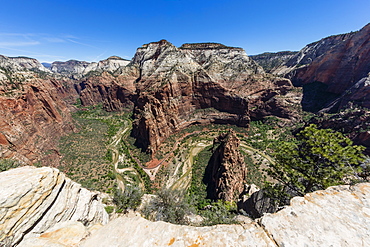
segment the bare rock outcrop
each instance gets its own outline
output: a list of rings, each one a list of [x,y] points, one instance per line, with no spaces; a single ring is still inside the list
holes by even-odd
[[[97,223],[106,224],[108,221],[108,216],[98,195],[83,188],[78,184],[72,181],[56,169],[47,167],[37,168],[28,166],[14,169],[0,173],[0,240],[1,246],[13,246],[19,243],[24,239],[38,236],[42,234],[57,223],[68,221],[79,221],[87,226]]]
[[[50,71],[46,68],[37,60],[32,58],[24,57],[8,57],[1,55],[0,56],[0,67],[3,69],[7,69],[20,71],[23,70],[29,70],[45,72],[50,73]]]
[[[74,127],[68,106],[65,100],[70,102],[75,101],[77,95],[74,91],[73,87],[67,87],[69,83],[62,80],[57,80],[51,77],[41,78],[42,76],[36,72],[23,69],[18,71],[18,67],[14,67],[11,62],[7,62],[8,66],[0,68],[0,144],[0,158],[13,158],[28,164],[39,162],[49,165],[57,165],[60,157],[57,148],[57,141],[59,137],[68,132],[73,131]]]
[[[85,247],[96,246],[96,242],[103,246],[131,246],[135,247],[144,246],[176,246],[180,247],[191,246],[210,246],[214,247],[235,246],[275,246],[274,242],[271,240],[264,230],[255,223],[251,223],[247,225],[219,225],[207,227],[195,227],[180,225],[176,225],[163,222],[151,222],[138,216],[129,216],[117,218],[104,227],[98,230],[89,238],[84,242],[82,242],[81,247]]]
[[[154,153],[162,142],[170,135],[192,124],[219,123],[235,124],[239,126],[248,126],[250,115],[262,117],[273,108],[282,117],[292,117],[292,112],[281,110],[283,103],[277,96],[286,94],[292,86],[289,80],[266,76],[262,68],[246,55],[243,49],[229,47],[219,44],[186,44],[178,48],[167,41],[163,40],[158,42],[147,44],[138,49],[129,67],[136,68],[140,73],[139,77],[135,82],[137,95],[134,110],[136,119],[133,126],[133,135],[137,138],[137,142],[142,148]],[[213,109],[209,112],[205,111],[203,115],[196,113],[201,109]]]
[[[370,245],[370,237],[369,233],[370,225],[370,187],[369,183],[365,183],[352,186],[337,186],[331,187],[323,191],[318,191],[308,194],[303,197],[296,197],[291,200],[290,206],[274,214],[268,214],[262,217],[259,222],[279,246],[366,246]]]
[[[266,72],[271,73],[276,69],[280,67],[295,56],[298,52],[292,51],[283,51],[274,53],[270,52],[266,52],[261,54],[255,55],[250,56],[253,60],[257,62],[259,65],[263,67]]]
[[[208,227],[196,227],[176,225],[162,222],[150,222],[138,216],[130,216],[117,218],[95,232],[85,241],[80,246],[87,247],[94,246],[98,243],[103,246],[344,246],[370,246],[370,240],[369,230],[370,226],[370,183],[364,183],[352,186],[337,186],[307,194],[303,197],[296,197],[291,200],[291,205],[274,214],[266,214],[255,221],[247,221],[240,225],[219,225]]]
[[[112,56],[106,59],[96,62],[89,62],[83,61],[71,60],[64,62],[57,61],[52,63],[50,69],[53,72],[58,74],[76,79],[79,79],[91,73],[101,73],[105,71],[113,72],[117,70],[122,67],[126,66],[130,61],[121,58],[117,56]]]
[[[206,168],[204,181],[207,185],[207,197],[214,200],[219,199],[227,201],[236,201],[240,194],[243,192],[244,188],[247,171],[244,159],[239,150],[240,141],[232,130],[222,134],[214,140],[214,146],[218,145],[213,154]]]
[[[323,107],[327,111],[335,112],[346,107],[349,102],[365,107],[369,107],[368,86],[366,82],[370,71],[370,23],[358,31],[345,34],[331,36],[305,46],[302,50],[289,60],[282,65],[274,69],[273,73],[290,79],[294,85],[304,87],[304,95],[302,105],[305,110],[314,111],[320,111]]]

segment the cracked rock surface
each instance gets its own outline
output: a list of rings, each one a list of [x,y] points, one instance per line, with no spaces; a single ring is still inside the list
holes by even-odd
[[[67,221],[78,221],[87,226],[97,223],[106,224],[108,221],[108,215],[104,209],[104,206],[96,193],[90,192],[68,178],[57,169],[48,167],[38,168],[27,166],[0,173],[0,246],[14,246],[24,239],[38,236],[57,223]]]

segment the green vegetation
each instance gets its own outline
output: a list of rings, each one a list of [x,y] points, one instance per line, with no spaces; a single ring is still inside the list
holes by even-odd
[[[131,186],[125,186],[125,188],[123,192],[119,189],[115,189],[113,201],[115,203],[116,207],[116,212],[120,213],[129,209],[134,210],[141,204],[141,201],[143,194],[142,190],[140,188]]]
[[[365,157],[362,153],[365,147],[353,145],[352,141],[345,137],[340,132],[336,132],[330,129],[317,129],[316,125],[311,124],[300,132],[297,136],[296,142],[285,142],[281,143],[280,150],[275,155],[276,162],[270,164],[270,168],[266,172],[277,181],[277,184],[267,183],[266,187],[270,196],[276,199],[280,204],[284,204],[293,196],[302,196],[307,193],[326,188],[334,185],[345,184],[348,179],[357,178],[360,171],[360,163],[364,161]]]
[[[59,169],[66,173],[70,178],[79,183],[84,187],[95,190],[104,191],[111,191],[115,185],[115,175],[113,174],[112,157],[112,151],[107,146],[111,138],[123,123],[127,116],[122,114],[110,113],[103,110],[101,105],[86,107],[74,113],[73,115],[78,131],[67,136],[61,138],[59,146],[61,154],[63,155],[62,164]]]
[[[143,213],[146,218],[150,220],[159,221],[159,220],[169,222],[175,224],[186,224],[185,215],[192,213],[193,208],[184,197],[182,192],[177,190],[162,189],[157,191],[156,196],[150,202],[146,204],[143,210]]]
[[[6,171],[13,168],[17,168],[17,167],[21,166],[21,163],[17,161],[10,159],[0,159],[0,172]]]
[[[114,212],[114,206],[106,206],[105,209],[108,214],[110,214]]]

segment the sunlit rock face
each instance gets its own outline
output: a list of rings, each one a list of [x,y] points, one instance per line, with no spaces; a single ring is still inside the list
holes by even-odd
[[[65,62],[61,62],[57,61],[51,64],[50,71],[58,74],[76,79],[79,79],[89,74],[89,73],[93,74],[100,73],[106,71],[110,72],[114,72],[120,68],[125,66],[130,62],[117,56],[112,56],[107,59],[96,62],[88,62],[84,61],[70,60]]]
[[[41,162],[46,165],[57,165],[60,156],[57,150],[57,141],[59,137],[73,130],[73,126],[69,108],[66,101],[74,101],[78,96],[73,87],[67,87],[64,85],[70,85],[68,81],[53,78],[47,74],[38,70],[31,70],[14,63],[13,59],[3,57],[1,61],[2,65],[0,71],[0,158],[13,158],[29,164],[39,162]],[[35,62],[31,59],[25,59],[30,62]],[[33,68],[37,68],[38,61]]]
[[[240,141],[232,130],[222,134],[214,139],[214,147],[215,149],[209,162],[205,172],[205,177],[203,181],[207,184],[207,197],[214,200],[221,199],[227,201],[237,201],[240,195],[244,190],[245,183],[247,172],[246,166],[244,162],[244,158],[241,154],[239,150]]]
[[[247,126],[251,115],[261,117],[273,111],[280,116],[288,118],[293,116],[276,96],[286,94],[292,86],[289,80],[268,76],[264,73],[263,69],[247,56],[242,48],[229,47],[219,44],[186,44],[178,48],[167,41],[163,40],[158,42],[147,44],[138,49],[132,61],[128,66],[140,72],[139,77],[135,80],[136,92],[134,113],[136,118],[133,128],[133,134],[137,139],[137,144],[152,153],[156,151],[161,143],[170,135],[192,124],[220,123],[234,124],[240,126]],[[203,111],[203,114],[199,114],[198,109],[215,109],[211,111]]]
[[[1,186],[0,193],[0,246],[14,246],[24,239],[38,236],[58,223],[68,221],[79,221],[88,226],[97,223],[106,224],[108,221],[108,214],[104,211],[104,206],[99,198],[98,194],[90,192],[68,178],[56,169],[47,167],[37,168],[28,166],[14,169],[0,173],[0,182]]]
[[[266,214],[255,221],[249,220],[240,225],[220,225],[209,227],[198,227],[184,226],[161,222],[150,222],[138,216],[121,217],[109,223],[95,232],[85,241],[80,245],[85,247],[94,246],[98,242],[105,246],[239,246],[357,246],[370,246],[370,237],[368,231],[370,227],[370,183],[364,183],[353,186],[339,186],[331,187],[326,190],[313,192],[301,197],[296,197],[291,200],[291,205],[273,214]]]
[[[294,85],[304,86],[304,97],[302,103],[304,109],[312,111],[318,111],[323,109],[327,111],[335,112],[348,106],[348,102],[361,106],[366,107],[370,106],[368,94],[368,74],[370,71],[370,23],[359,31],[338,35],[328,37],[304,47],[300,52],[280,66],[273,70],[273,73],[291,79]]]

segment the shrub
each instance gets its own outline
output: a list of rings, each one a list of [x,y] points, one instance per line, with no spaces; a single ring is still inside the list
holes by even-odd
[[[9,159],[0,159],[0,172],[2,172],[8,170],[12,168],[15,168],[21,165],[18,161],[13,160]]]
[[[146,205],[143,211],[144,214],[147,219],[151,220],[160,221],[158,220],[169,222],[175,224],[186,224],[185,215],[193,213],[193,209],[190,205],[187,200],[185,200],[180,190],[176,190],[162,189],[157,191],[156,196],[153,200]]]
[[[142,200],[143,193],[141,189],[137,187],[126,185],[125,189],[123,192],[119,189],[116,189],[113,200],[117,207],[117,212],[121,212],[125,211],[129,209],[135,210],[141,203],[141,198]]]

